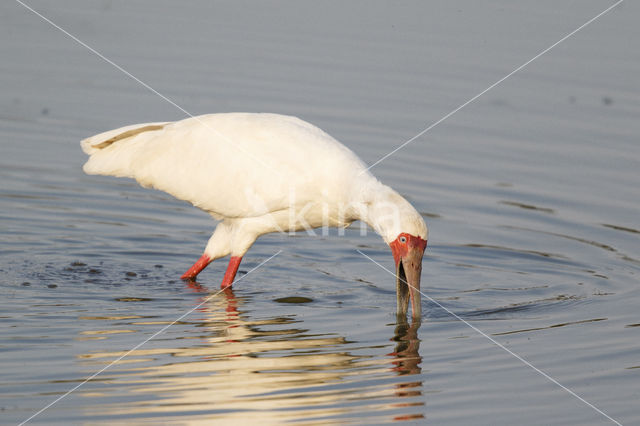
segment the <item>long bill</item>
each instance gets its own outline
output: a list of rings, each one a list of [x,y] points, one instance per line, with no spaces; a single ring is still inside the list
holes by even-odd
[[[406,315],[408,308],[409,302],[411,303],[412,317],[416,319],[421,317],[421,301],[420,284],[422,264],[423,249],[416,247],[411,247],[404,256],[401,257],[397,263],[396,269],[397,305],[397,309],[398,315]]]

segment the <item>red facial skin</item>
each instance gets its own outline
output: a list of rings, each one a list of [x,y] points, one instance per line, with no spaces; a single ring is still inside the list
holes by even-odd
[[[410,249],[424,251],[427,245],[427,241],[417,236],[412,235],[407,233],[401,233],[394,241],[389,244],[391,248],[395,263],[397,268],[399,263],[400,259],[407,256]],[[401,240],[403,236],[405,240],[403,243]]]

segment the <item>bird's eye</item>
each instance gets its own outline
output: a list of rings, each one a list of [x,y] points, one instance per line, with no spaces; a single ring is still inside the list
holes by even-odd
[[[399,239],[401,243],[406,243],[407,239],[405,236],[401,236]]]

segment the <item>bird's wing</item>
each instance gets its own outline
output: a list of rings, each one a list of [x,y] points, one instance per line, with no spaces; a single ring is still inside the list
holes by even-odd
[[[365,165],[347,148],[316,127],[297,118],[272,114],[256,114],[230,113],[195,117],[172,123],[149,123],[126,127],[89,138],[82,142],[83,149],[91,156],[84,168],[86,173],[135,178],[142,186],[160,189],[215,215],[232,218],[261,216],[275,211],[286,210],[291,204],[291,196],[298,203],[325,198],[336,198],[333,192],[343,193],[348,178],[345,174],[358,173]]]

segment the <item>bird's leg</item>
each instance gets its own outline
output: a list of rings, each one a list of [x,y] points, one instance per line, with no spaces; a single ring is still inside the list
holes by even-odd
[[[233,282],[241,261],[243,257],[239,256],[231,256],[228,267],[227,268],[223,280],[221,284],[221,289],[231,288]]]
[[[199,273],[211,262],[211,258],[207,255],[203,254],[196,263],[194,263],[192,267],[181,276],[181,279],[190,280],[194,280]]]

